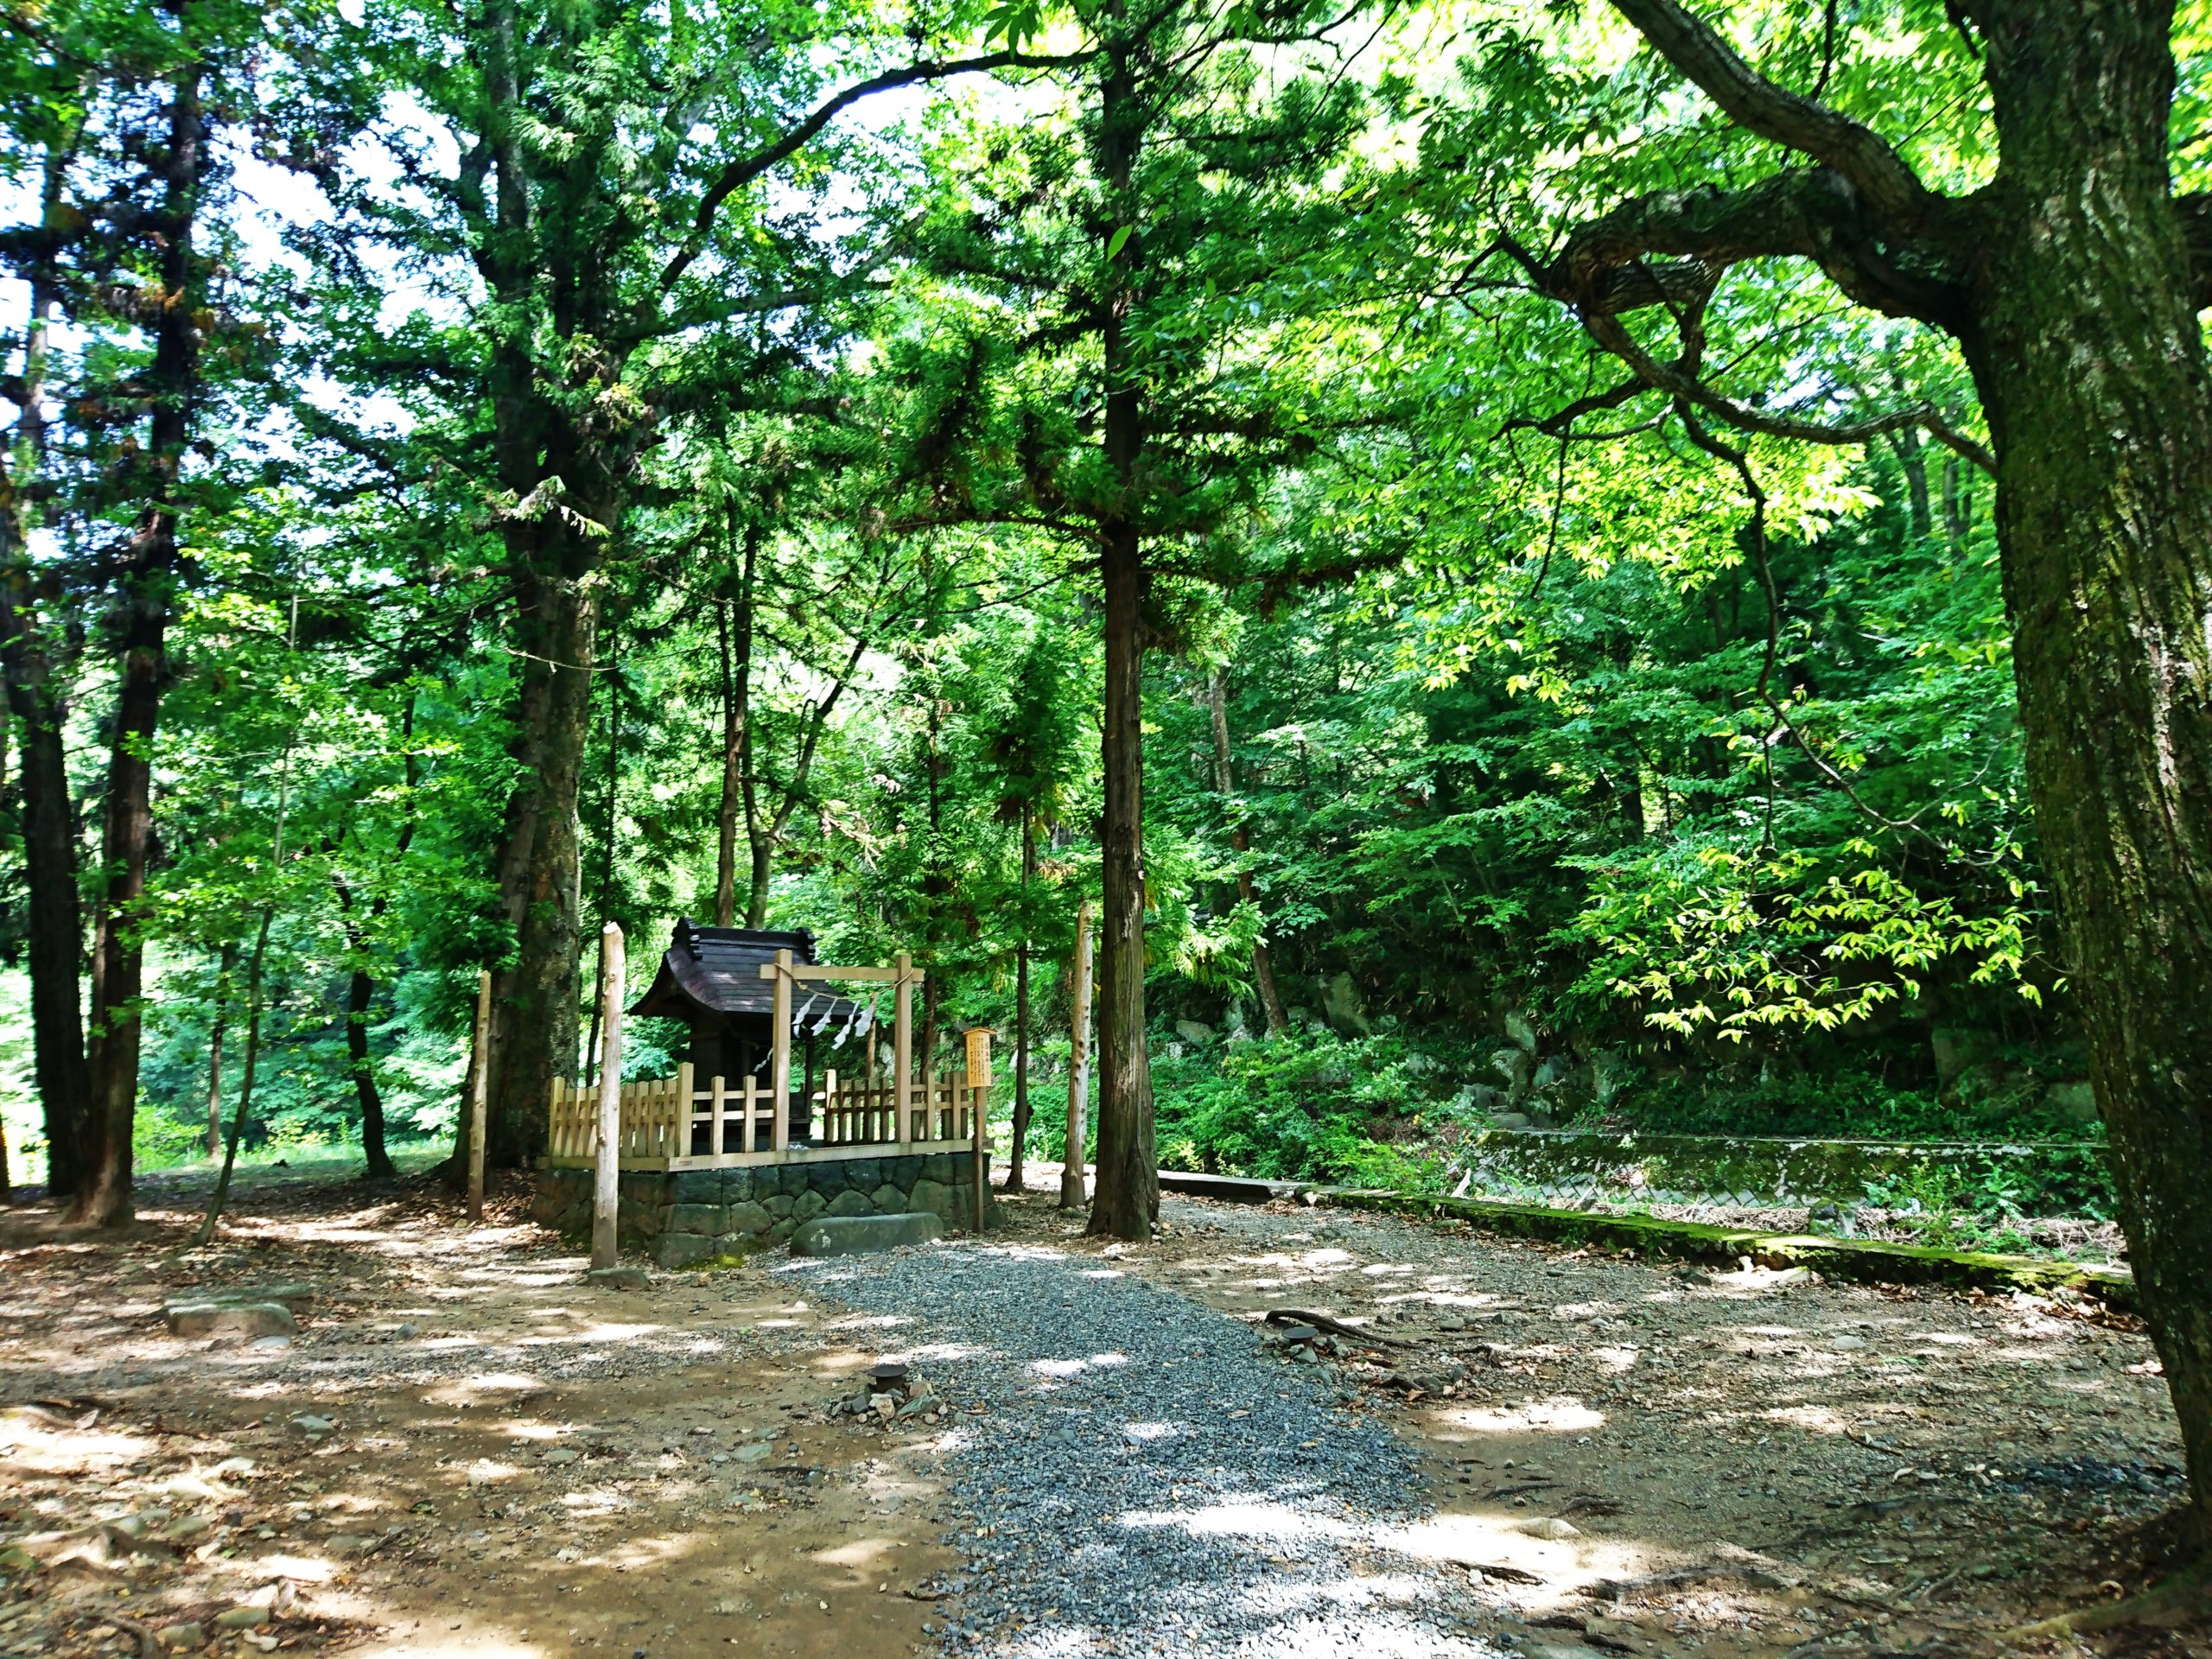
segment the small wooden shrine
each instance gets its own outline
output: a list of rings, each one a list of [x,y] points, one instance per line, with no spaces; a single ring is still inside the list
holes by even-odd
[[[778,988],[772,969],[783,951],[798,969],[819,965],[814,938],[808,930],[780,931],[704,926],[680,918],[652,986],[628,1011],[630,1015],[679,1020],[690,1028],[688,1058],[693,1077],[702,1081],[720,1077],[729,1091],[741,1092],[748,1077],[757,1080],[759,1094],[767,1095],[776,1045]],[[789,1097],[791,1141],[803,1145],[810,1138],[817,1046],[833,1051],[868,1039],[875,1021],[874,1008],[817,987],[787,1000],[785,1034],[798,1061]]]
[[[692,1039],[676,1077],[620,1083],[617,1150],[621,1170],[734,1167],[790,1161],[979,1148],[989,1087],[988,1031],[970,1030],[953,1069],[935,1076],[913,1074],[912,991],[925,978],[903,952],[888,966],[835,966],[817,963],[810,933],[702,927],[681,920],[650,989],[627,1013],[685,1020]],[[560,1079],[552,1084],[548,1163],[582,1166],[597,1156],[598,1087]],[[892,1009],[889,1052],[875,1041],[875,1006],[829,992],[827,981],[874,982],[888,991]],[[848,1062],[813,1071],[817,1043]]]

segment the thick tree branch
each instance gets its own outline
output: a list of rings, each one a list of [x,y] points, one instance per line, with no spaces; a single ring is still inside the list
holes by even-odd
[[[1827,423],[1763,410],[1728,398],[1701,379],[1705,309],[1727,267],[1752,258],[1794,257],[1814,260],[1851,298],[1887,313],[1949,324],[1964,308],[1962,277],[1924,249],[1915,249],[1909,264],[1897,248],[1872,239],[1850,182],[1828,168],[1815,168],[1777,175],[1735,191],[1662,192],[1635,199],[1572,231],[1552,259],[1541,260],[1509,238],[1500,244],[1543,292],[1574,308],[1592,338],[1629,366],[1635,381],[1585,398],[1535,425],[1554,436],[1578,416],[1627,402],[1637,383],[1703,410],[1738,429],[1806,442],[1857,444],[1905,427],[1920,428],[1985,470],[1994,465],[1986,448],[1957,429],[1940,410],[1927,404],[1854,421]],[[1621,319],[1627,313],[1657,304],[1669,310],[1681,334],[1681,355],[1662,363],[1641,347]]]
[[[1801,257],[1814,261],[1853,301],[1884,313],[1950,327],[1964,315],[1963,276],[1948,249],[1914,239],[1886,238],[1869,218],[1847,177],[1823,167],[1790,170],[1731,191],[1708,187],[1638,196],[1573,229],[1551,260],[1541,261],[1510,242],[1502,244],[1544,290],[1586,315],[1615,315],[1660,303],[1680,308],[1701,305],[1727,266],[1755,258]]]
[[[1007,50],[951,61],[925,60],[886,72],[842,89],[770,144],[727,164],[701,200],[690,234],[663,270],[659,286],[664,292],[673,285],[702,251],[719,206],[733,194],[793,156],[848,107],[878,92],[974,73],[985,73],[1001,68],[1049,68],[1066,67],[1086,60],[1090,54],[1046,54]]]
[[[1917,428],[1988,473],[1996,470],[1993,457],[1985,447],[1956,429],[1939,409],[1923,404],[1853,421],[1819,422],[1757,408],[1732,400],[1674,365],[1660,363],[1643,352],[1615,319],[1592,319],[1585,323],[1594,339],[1618,356],[1648,385],[1685,404],[1696,405],[1738,429],[1797,441],[1838,445],[1860,444],[1904,428]]]
[[[1767,79],[1749,65],[1715,29],[1673,0],[1611,0],[1617,10],[1674,68],[1706,93],[1738,127],[1823,163],[1848,182],[1868,207],[1885,220],[1892,235],[1920,232],[1945,200],[1928,189],[1901,156],[1872,129]]]

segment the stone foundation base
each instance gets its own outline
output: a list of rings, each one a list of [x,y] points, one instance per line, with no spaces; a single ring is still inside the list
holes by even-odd
[[[972,1230],[974,1154],[963,1153],[880,1156],[740,1168],[626,1173],[620,1176],[617,1237],[623,1246],[641,1249],[663,1268],[678,1268],[720,1255],[748,1253],[785,1241],[800,1224],[816,1217],[929,1212],[957,1230]],[[589,1236],[594,1173],[585,1168],[543,1168],[536,1173],[532,1218],[567,1236]],[[996,1225],[997,1208],[986,1187],[986,1225]]]

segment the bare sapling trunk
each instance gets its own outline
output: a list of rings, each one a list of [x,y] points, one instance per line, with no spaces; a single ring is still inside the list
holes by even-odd
[[[1086,899],[1078,906],[1071,976],[1071,1071],[1059,1207],[1065,1210],[1082,1209],[1088,1198],[1084,1175],[1086,1127],[1090,1065],[1090,1017],[1093,973],[1091,905]]]
[[[398,1173],[388,1153],[383,1101],[374,1075],[368,1027],[375,984],[366,969],[358,968],[350,975],[346,1018],[346,1035],[348,1063],[361,1116],[361,1139],[366,1176],[373,1179],[395,1179]]]
[[[599,995],[602,1033],[598,1086],[594,1192],[590,1262],[594,1269],[612,1268],[617,1261],[619,1222],[622,993],[626,977],[623,935],[620,927],[610,920],[602,929],[601,955],[603,966]],[[788,1109],[780,1099],[776,1104],[779,1112]]]
[[[208,1078],[207,1098],[207,1126],[205,1144],[206,1154],[211,1160],[219,1154],[222,1147],[221,1099],[223,1055],[237,950],[235,944],[226,942],[221,949],[215,986],[215,999],[210,1032]]]
[[[482,1221],[486,1167],[486,1127],[493,976],[488,969],[480,973],[467,1085],[464,1116],[467,1215],[471,1223]]]
[[[1005,1184],[1006,1191],[1017,1193],[1025,1188],[1025,1151],[1032,1118],[1029,1093],[1030,1038],[1030,944],[1026,936],[1016,947],[1016,1034],[1014,1064],[1014,1100],[1012,1116],[1009,1166]],[[1021,889],[1025,925],[1030,886],[1036,871],[1036,827],[1033,816],[1025,810],[1022,823]]]
[[[1215,760],[1215,786],[1231,816],[1231,847],[1239,855],[1236,880],[1240,900],[1257,906],[1256,887],[1250,864],[1243,857],[1251,851],[1251,839],[1240,806],[1236,801],[1232,752],[1227,718],[1226,671],[1217,668],[1209,677],[1208,696]],[[1254,979],[1268,1035],[1278,1036],[1288,1032],[1288,1020],[1275,981],[1269,947],[1262,937],[1253,945]]]
[[[196,1246],[211,1242],[226,1204],[242,1135],[250,1119],[260,1048],[263,977],[268,938],[271,921],[271,908],[264,906],[257,925],[255,942],[249,958],[247,978],[247,1024],[239,1093],[225,1142],[223,1160],[207,1212],[194,1240]]]
[[[257,1077],[260,1043],[264,961],[275,906],[273,892],[262,905],[249,963],[246,1005],[247,1026],[239,1094],[226,1137],[223,1160],[207,1211],[195,1236],[195,1245],[204,1245],[212,1241],[226,1202],[240,1141],[249,1119]],[[293,729],[288,726],[278,767],[276,802],[271,839],[272,880],[283,868]],[[296,595],[291,603],[287,637],[288,653],[296,644],[298,602]]]

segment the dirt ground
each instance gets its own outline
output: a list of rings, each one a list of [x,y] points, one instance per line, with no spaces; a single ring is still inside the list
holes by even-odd
[[[658,1276],[647,1292],[584,1287],[575,1256],[524,1220],[518,1188],[496,1195],[493,1224],[468,1230],[442,1194],[424,1184],[261,1185],[215,1248],[188,1251],[188,1192],[151,1198],[127,1238],[71,1237],[36,1205],[4,1212],[0,1250],[0,1654],[326,1649],[363,1656],[887,1655],[930,1650],[957,1533],[989,1518],[957,1514],[943,1493],[960,1435],[990,1433],[988,1416],[957,1397],[899,1422],[830,1414],[878,1356],[869,1319],[810,1300],[773,1255],[738,1270]],[[2164,1388],[2143,1337],[2086,1303],[1876,1291],[1752,1269],[1714,1274],[1499,1242],[1373,1216],[1170,1203],[1168,1232],[1150,1246],[1097,1245],[1038,1191],[1006,1205],[1014,1238],[1094,1255],[1248,1321],[1291,1307],[1364,1331],[1308,1359],[1421,1451],[1436,1514],[1408,1547],[1465,1568],[1465,1595],[1499,1643],[1535,1659],[1601,1654],[2212,1653],[2212,1627],[2131,1628],[2088,1638],[1999,1639],[2025,1620],[2142,1588],[2181,1488]],[[170,1337],[160,1307],[183,1289],[296,1281],[316,1293],[291,1346]]]

